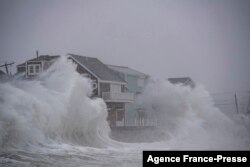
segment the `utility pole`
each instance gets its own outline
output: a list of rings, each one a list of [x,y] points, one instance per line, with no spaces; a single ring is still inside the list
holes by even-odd
[[[239,115],[238,105],[237,96],[235,92],[235,100],[236,110]]]
[[[250,96],[249,99],[247,107],[247,113],[250,113]],[[247,92],[250,93],[250,91]]]
[[[6,73],[7,74],[9,74],[8,66],[12,66],[10,65],[14,64],[14,62],[10,63],[6,63],[8,62],[4,63],[6,64],[0,65],[0,67],[5,67]]]

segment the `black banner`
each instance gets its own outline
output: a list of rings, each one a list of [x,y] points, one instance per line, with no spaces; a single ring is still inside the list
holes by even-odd
[[[143,167],[161,167],[165,166],[170,167],[184,167],[188,166],[197,167],[212,167],[216,166],[225,167],[250,167],[250,157],[249,155],[250,151],[143,151]]]

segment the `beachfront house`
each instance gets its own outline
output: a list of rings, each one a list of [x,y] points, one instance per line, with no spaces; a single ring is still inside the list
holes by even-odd
[[[69,58],[75,63],[77,64],[76,70],[81,74],[90,78],[95,83],[94,90],[94,94],[95,96],[103,98],[107,105],[108,111],[108,118],[107,118],[109,122],[111,127],[118,126],[125,126],[125,108],[126,104],[134,102],[134,92],[129,92],[126,88],[127,83],[124,79],[106,65],[96,58],[83,56],[72,54],[68,54]]]
[[[150,78],[149,75],[143,73],[128,67],[111,65],[108,65],[109,68],[115,71],[119,76],[125,80],[127,84],[125,88],[126,88],[128,92],[133,92],[135,95],[135,101],[132,103],[126,103],[125,106],[125,125],[128,126],[143,126],[152,125],[153,123],[151,119],[150,121],[151,116],[147,115],[150,114],[145,112],[143,107],[137,102],[137,97],[142,93]]]

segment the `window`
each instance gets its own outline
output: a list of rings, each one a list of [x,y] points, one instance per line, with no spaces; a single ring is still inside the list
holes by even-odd
[[[35,65],[35,73],[39,73],[40,71],[40,66],[39,65]]]
[[[29,64],[28,67],[28,74],[31,75],[35,75],[39,74],[41,70],[40,71],[40,66],[41,65],[37,64],[32,65],[34,64]]]
[[[138,78],[137,83],[138,87],[144,87],[144,79],[142,78]]]
[[[34,67],[33,66],[29,66],[29,73],[33,74],[34,72]]]

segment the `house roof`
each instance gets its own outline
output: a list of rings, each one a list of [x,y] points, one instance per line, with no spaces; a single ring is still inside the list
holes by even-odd
[[[83,56],[72,54],[67,54],[70,56],[83,66],[87,68],[98,77],[102,80],[109,81],[125,83],[125,82],[116,72],[109,68],[108,67],[108,66],[104,64],[99,60],[96,58]]]
[[[194,85],[194,84],[193,80],[189,77],[182,77],[180,78],[168,78],[168,81],[173,84],[179,84],[190,85],[192,88]]]
[[[181,78],[168,78],[169,82],[174,83],[172,84],[180,83],[184,83],[192,79],[189,77],[183,77]]]
[[[37,57],[32,59],[28,60],[24,63],[17,65],[17,67],[24,66],[26,65],[26,62],[35,61],[48,61],[61,57],[58,55],[51,55],[53,56],[49,55],[41,55]]]
[[[27,62],[16,65],[17,67],[21,67],[24,66],[25,68],[26,63]]]
[[[148,75],[133,69],[129,68],[130,67],[118,66],[112,65],[108,65],[108,67],[115,71],[122,73],[131,75],[144,77],[148,77]]]

